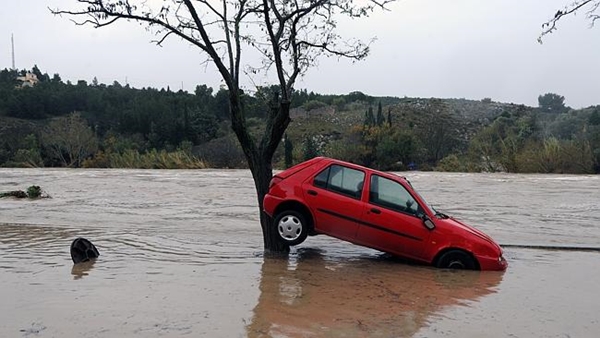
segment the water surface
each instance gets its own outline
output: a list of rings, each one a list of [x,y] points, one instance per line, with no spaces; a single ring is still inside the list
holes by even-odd
[[[0,337],[180,337],[567,337],[594,337],[600,335],[597,313],[600,297],[597,291],[599,253],[593,252],[505,248],[510,267],[507,272],[451,272],[403,263],[378,252],[322,236],[311,237],[286,258],[264,257],[253,182],[248,171],[240,170],[116,170],[0,169],[0,191],[23,189],[32,184],[41,185],[53,198],[33,201],[0,198]],[[594,176],[426,173],[404,173],[427,200],[437,208],[479,228],[503,244],[514,244],[600,247],[600,178]],[[80,235],[93,241],[102,254],[96,262],[73,266],[69,254],[69,243]]]

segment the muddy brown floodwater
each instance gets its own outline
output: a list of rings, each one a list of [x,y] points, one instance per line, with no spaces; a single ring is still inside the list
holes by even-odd
[[[192,170],[188,171],[124,170],[0,169],[0,191],[22,189],[34,184],[42,186],[53,198],[36,200],[0,199],[0,337],[461,337],[600,337],[600,253],[593,251],[523,249],[518,245],[600,248],[600,176],[477,174],[403,172],[429,202],[441,210],[481,229],[506,246],[505,253],[510,265],[506,272],[452,272],[402,263],[378,252],[322,236],[312,237],[285,258],[264,257],[253,184],[249,172],[242,170]],[[69,252],[70,241],[80,236],[89,238],[102,254],[97,261],[73,266]]]

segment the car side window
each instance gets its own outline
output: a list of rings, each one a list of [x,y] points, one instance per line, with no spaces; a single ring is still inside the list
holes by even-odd
[[[315,186],[355,198],[360,198],[362,193],[365,174],[362,171],[353,169],[338,165],[332,165],[320,173],[316,176],[313,182]]]
[[[369,202],[386,208],[418,216],[422,215],[423,211],[411,194],[399,183],[389,179],[372,174],[369,195]]]
[[[329,178],[330,168],[332,167],[329,167],[323,171],[316,176],[313,183],[316,186],[325,189],[327,188],[327,183]]]

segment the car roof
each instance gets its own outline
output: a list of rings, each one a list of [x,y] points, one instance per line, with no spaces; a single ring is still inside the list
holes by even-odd
[[[381,171],[360,165],[332,158],[324,157],[320,157],[323,161],[327,161],[333,164],[338,164],[359,170],[366,171],[394,180],[405,181],[406,183],[406,178],[392,173]]]

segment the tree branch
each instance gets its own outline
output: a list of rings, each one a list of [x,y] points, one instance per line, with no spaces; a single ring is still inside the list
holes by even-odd
[[[191,0],[182,0],[188,9],[193,19],[205,45],[205,50],[209,55],[217,67],[227,85],[229,89],[237,94],[237,88],[234,87],[234,82],[230,73],[224,65],[220,57],[214,48],[212,44],[211,40],[206,31]]]
[[[600,1],[596,0],[578,0],[567,6],[563,9],[556,12],[553,18],[542,24],[542,32],[537,40],[541,44],[544,36],[551,33],[557,29],[556,25],[563,17],[571,15],[579,11],[580,9],[589,4],[593,4],[592,5],[591,9],[586,12],[587,16],[591,21],[592,27],[599,15],[592,14],[600,7]]]
[[[76,23],[79,25],[91,24],[95,28],[105,27],[121,19],[138,21],[147,23],[150,25],[156,25],[164,28],[206,52],[208,52],[207,47],[192,37],[178,30],[177,27],[171,25],[164,21],[147,16],[143,16],[132,14],[127,14],[113,11],[104,7],[101,0],[92,1],[78,0],[78,1],[91,4],[86,11],[71,11],[55,9],[49,9],[53,15],[62,15],[64,14],[74,16],[90,16],[94,19]],[[102,19],[106,19],[108,18],[113,18],[105,22],[101,22]]]
[[[330,54],[335,55],[339,57],[343,57],[357,60],[361,60],[367,56],[369,52],[369,46],[367,45],[363,48],[360,46],[355,47],[353,51],[351,50],[343,51],[330,48],[327,43],[317,44],[306,41],[299,41],[297,45],[303,45],[308,46],[314,48],[322,49],[326,51]]]
[[[234,59],[231,41],[231,36],[230,38],[231,32],[229,26],[227,18],[227,0],[222,0],[223,8],[223,23],[226,39],[226,47],[229,60],[229,68],[233,78],[234,83],[239,83],[234,72]]]

